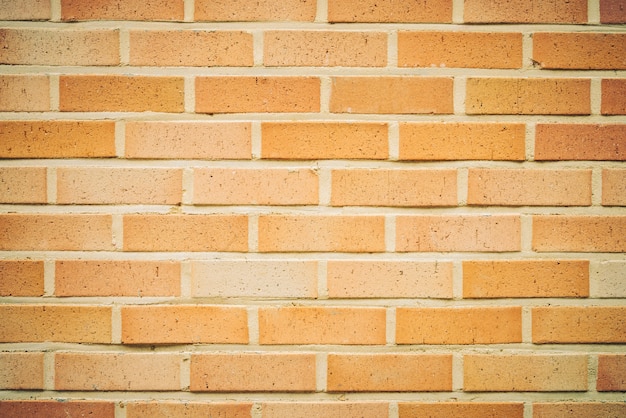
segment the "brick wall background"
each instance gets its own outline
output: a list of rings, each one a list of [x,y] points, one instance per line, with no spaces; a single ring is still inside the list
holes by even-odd
[[[626,417],[626,354],[626,0],[0,0],[0,415],[4,417],[215,417]]]

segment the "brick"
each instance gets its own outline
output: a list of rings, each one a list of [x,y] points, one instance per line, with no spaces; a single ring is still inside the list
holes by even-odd
[[[604,24],[617,24],[626,23],[626,3],[622,0],[600,0],[600,22]]]
[[[0,219],[0,250],[53,250],[61,251],[68,250],[87,251],[110,250],[114,248],[112,241],[112,220],[111,215],[93,214],[1,214]]]
[[[464,391],[475,392],[534,392],[587,391],[587,355],[581,355],[480,355],[464,355]]]
[[[246,215],[175,215],[141,214],[141,215],[124,215],[124,251],[248,251],[248,221]]]
[[[160,21],[182,21],[184,17],[184,0],[152,0],[149,2],[138,0],[90,0],[89,4],[81,0],[61,0],[61,19],[65,21],[88,20],[128,20],[149,21],[153,20]]]
[[[252,404],[240,402],[212,402],[208,403],[194,402],[181,402],[153,401],[151,402],[132,402],[125,405],[127,418],[168,418],[177,417],[184,418],[203,417],[226,418],[251,418],[251,414]]]
[[[401,31],[398,34],[398,67],[405,67],[495,68],[512,69],[522,67],[522,33],[469,32]]]
[[[589,261],[585,260],[492,260],[484,261],[463,261],[463,298],[507,298],[530,297],[589,297]]]
[[[448,262],[412,261],[389,261],[329,260],[327,264],[327,276],[328,296],[332,298],[452,298],[453,294],[452,283],[452,263]]]
[[[396,251],[402,252],[477,251],[494,251],[498,252],[517,251],[521,250],[521,226],[519,217],[511,215],[429,215],[405,216],[396,217]]]
[[[457,206],[457,170],[447,169],[386,170],[382,169],[340,169],[331,171],[331,206],[389,206],[412,207],[447,206]]]
[[[534,215],[533,219],[532,236],[532,247],[534,251],[544,252],[551,251],[596,252],[626,252],[626,216],[545,215]]]
[[[497,418],[501,417],[516,418],[523,418],[524,412],[524,407],[523,403],[503,402],[464,402],[453,401],[449,402],[426,403],[410,402],[400,402],[398,405],[399,418],[423,418],[421,417],[436,418],[462,417],[471,418]]]
[[[587,115],[591,113],[590,102],[590,79],[538,78],[468,78],[466,85],[466,114],[514,114],[537,115]]]
[[[165,76],[98,75],[60,75],[60,111],[91,112],[100,112],[104,111],[119,112],[141,112],[145,111],[179,113],[184,111],[184,82],[183,77]]]
[[[406,353],[364,354],[345,353],[337,354],[330,353],[328,359],[327,391],[332,392],[423,392],[448,391],[452,390],[452,355],[437,355]]]
[[[313,392],[316,388],[316,377],[315,355],[306,353],[231,353],[227,354],[191,354],[191,382],[190,391],[195,392]]]
[[[615,33],[534,33],[533,38],[533,60],[543,68],[550,69],[607,69],[614,70],[626,68],[626,35]]]
[[[384,418],[388,417],[389,404],[385,402],[349,402],[343,401],[341,402],[279,402],[263,403],[261,406],[262,416],[265,418],[306,418],[310,417],[323,418],[332,418],[336,417],[353,418]]]
[[[265,168],[260,169],[221,168],[196,168],[194,172],[194,183],[193,200],[194,204],[207,205],[315,205],[319,203],[318,177],[315,171],[311,169],[278,169]]]
[[[390,0],[377,1],[373,0],[328,0],[328,21],[332,23],[343,22],[363,22],[433,23],[452,23],[452,0],[412,0],[401,2]]]
[[[104,401],[92,401],[70,400],[64,399],[62,400],[6,400],[0,401],[0,415],[5,418],[36,418],[45,416],[47,418],[64,418],[73,417],[96,416],[100,418],[115,418],[115,403]]]
[[[25,111],[47,111],[51,109],[50,102],[50,98],[49,79],[47,75],[6,75],[0,75],[0,111],[16,111],[20,112]],[[4,128],[3,124],[8,122],[3,122],[1,126]]]
[[[261,124],[262,136],[262,143],[261,156],[265,159],[294,159],[298,160],[331,159],[386,159],[388,155],[388,125],[384,123],[367,123],[357,122],[353,123],[331,122],[265,122]]]
[[[182,197],[182,169],[138,168],[79,167],[59,167],[57,171],[57,204],[150,204],[173,205],[180,204]]]
[[[0,0],[0,20],[49,20],[51,16],[50,0]]]
[[[280,1],[272,0],[261,0],[251,3],[246,0],[196,0],[194,17],[196,21],[272,21],[298,21],[313,22],[316,15],[316,0],[284,0]]]
[[[44,293],[44,266],[43,261],[20,259],[18,260],[0,260],[0,296],[42,296]]]
[[[503,169],[478,168],[469,170],[467,203],[471,205],[535,206],[591,206],[591,170],[579,170],[569,169],[565,170],[531,169]]]
[[[268,31],[264,33],[264,66],[296,66],[333,67],[337,66],[346,67],[384,67],[387,63],[387,34],[379,32],[314,31]]]
[[[139,121],[126,123],[125,158],[154,159],[195,159],[208,160],[231,159],[251,159],[251,130],[250,123],[242,122],[195,122],[187,121],[183,122],[161,121]]]
[[[607,206],[626,206],[626,169],[602,169],[602,205]]]
[[[174,306],[125,306],[121,308],[122,328],[122,344],[182,344],[211,343],[234,343],[247,344],[248,340],[247,312],[245,308],[225,306],[178,305]]]
[[[182,66],[207,67],[218,66],[222,67],[231,66],[242,66],[249,67],[253,65],[253,42],[251,33],[236,31],[167,30],[131,30],[129,34],[130,46],[129,65],[146,66]]]
[[[626,298],[626,262],[616,261],[602,261],[595,265],[590,271],[591,279],[591,289],[590,293],[592,297],[605,298]]]
[[[611,418],[617,418],[626,415],[626,403],[620,402],[556,402],[552,403],[533,403],[533,418],[585,418],[593,416]]]
[[[601,85],[601,113],[604,115],[626,115],[626,80],[620,79],[603,79]]]
[[[115,157],[115,123],[111,121],[1,121],[0,130],[4,139],[0,145],[0,158],[78,158],[85,157],[92,158]]]
[[[81,343],[111,343],[111,306],[97,306],[64,305],[1,305],[0,310],[3,320],[0,324],[0,342],[42,342],[47,341]]]
[[[259,309],[259,344],[332,344],[363,345],[386,344],[386,313],[384,308],[342,307],[323,307],[307,306],[305,307],[263,307]]]
[[[180,370],[181,356],[177,354],[152,353],[148,354],[134,353],[86,352],[82,353],[74,352],[60,352],[55,354],[55,390],[84,391],[172,391],[181,389]]]
[[[0,202],[5,203],[47,203],[47,171],[45,167],[0,167]]]
[[[321,251],[334,252],[381,252],[385,250],[384,234],[384,218],[380,216],[366,216],[280,215],[261,215],[258,220],[259,230],[259,252],[317,252]]]
[[[597,389],[599,391],[615,391],[626,392],[626,355],[598,355],[598,366]]]
[[[444,77],[422,77],[412,76],[382,77],[362,76],[360,77],[332,77],[331,84],[330,111],[334,113],[394,114],[453,114],[453,79]]]
[[[538,124],[536,128],[535,151],[535,160],[541,161],[552,160],[626,160],[626,126],[617,124]]]
[[[522,341],[522,311],[520,307],[467,307],[445,308],[419,308],[397,307],[396,312],[396,344],[483,344],[518,343]]]
[[[525,124],[513,123],[477,123],[405,122],[400,124],[399,131],[399,160],[506,160],[521,161],[525,159]]]
[[[44,354],[40,352],[4,352],[0,354],[0,388],[5,390],[7,389],[14,390],[43,389],[44,377]]]
[[[171,261],[102,260],[101,260],[57,260],[55,266],[55,295],[63,297],[72,296],[133,296],[138,297],[161,296],[179,296],[181,268],[179,262]]]
[[[626,307],[594,306],[577,307],[573,306],[554,306],[552,307],[532,307],[532,333],[533,343],[541,344],[548,343],[626,343]]]
[[[464,23],[560,23],[583,24],[587,23],[587,0],[576,0],[564,2],[556,0],[465,0],[464,9]]]

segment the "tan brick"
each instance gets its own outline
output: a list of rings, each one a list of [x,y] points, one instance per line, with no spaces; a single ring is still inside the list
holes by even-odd
[[[380,216],[353,216],[293,215],[260,215],[259,220],[259,252],[315,252],[319,251],[340,252],[381,252],[385,250],[384,234],[384,218]]]
[[[396,114],[453,114],[453,79],[444,77],[422,77],[410,76],[382,77],[362,76],[360,77],[332,77],[331,84],[330,111],[334,113]]]
[[[179,113],[184,111],[183,97],[184,93],[184,81],[182,77],[168,76],[99,75],[60,75],[60,111],[68,111],[101,112],[101,111],[136,112],[152,111],[157,112],[170,112]]]
[[[390,0],[328,0],[328,22],[388,22],[411,23],[452,23],[452,0],[412,0],[401,2]]]
[[[617,418],[626,415],[626,403],[620,402],[556,402],[552,403],[533,403],[533,418],[587,418],[593,416],[610,418],[611,417]]]
[[[396,251],[403,252],[417,251],[422,252],[457,251],[494,251],[498,252],[517,251],[521,250],[521,226],[519,217],[511,215],[421,215],[413,216],[406,215],[396,217]]]
[[[61,418],[91,416],[102,418],[115,418],[115,403],[106,401],[86,401],[62,399],[64,400],[10,400],[0,401],[0,415],[4,418],[37,418],[41,417],[52,418]]]
[[[61,0],[61,17],[64,21],[87,20],[131,20],[148,21],[152,20],[163,21],[182,21],[184,16],[184,0],[150,0],[150,2],[146,2],[142,0],[91,0],[87,3],[82,0]]]
[[[251,414],[252,404],[239,402],[212,402],[208,403],[196,402],[188,402],[152,401],[150,402],[132,402],[125,405],[127,418],[187,418],[202,417],[225,418],[251,418]]]
[[[590,79],[538,78],[468,78],[466,85],[466,114],[499,114],[556,115],[587,115],[591,113],[590,102]]]
[[[457,206],[457,171],[450,169],[443,170],[423,169],[401,170],[369,169],[341,169],[332,171],[331,200],[331,206],[406,206],[410,207],[427,206]]]
[[[230,353],[226,354],[191,354],[191,382],[190,391],[195,392],[313,392],[316,388],[316,376],[315,355],[306,353]]]
[[[0,202],[5,203],[47,203],[47,171],[45,167],[0,167]]]
[[[40,352],[2,352],[0,355],[0,389],[22,390],[33,389],[43,389],[44,379],[44,354]]]
[[[602,205],[607,206],[626,206],[626,169],[602,169]]]
[[[194,172],[194,183],[193,200],[194,204],[206,205],[315,205],[319,203],[318,177],[315,171],[311,169],[265,168],[259,169],[221,168],[196,168]]]
[[[524,412],[524,403],[486,402],[463,402],[453,401],[451,402],[432,402],[434,403],[400,402],[398,405],[399,418],[419,418],[423,417],[434,418],[464,417],[465,418],[498,418],[502,417],[513,418],[523,418]]]
[[[201,159],[206,160],[229,159],[251,159],[251,130],[250,123],[242,122],[205,122],[139,121],[126,123],[125,158],[168,159]]]
[[[0,219],[0,250],[68,250],[87,251],[110,250],[114,248],[112,241],[112,220],[111,215],[93,214],[1,214]]]
[[[0,342],[42,342],[47,341],[81,343],[111,343],[111,307],[99,306],[64,305],[1,305],[0,309],[2,320],[0,324]]]
[[[589,297],[589,261],[585,260],[494,260],[484,261],[463,261],[463,298],[470,298],[564,297]]]
[[[626,355],[619,355],[615,354],[611,355],[598,355],[598,366],[597,389],[599,391],[615,391],[626,392]]]
[[[538,307],[532,308],[532,332],[533,342],[538,344],[549,343],[626,343],[626,307],[594,306],[577,307],[571,306],[553,307]]]
[[[626,5],[624,4],[624,0],[600,0],[600,22],[604,24],[615,24],[626,23]]]
[[[587,23],[587,0],[574,0],[565,2],[558,0],[465,0],[464,9],[464,22],[469,23],[562,23],[582,24]]]
[[[400,123],[399,160],[509,160],[520,161],[525,159],[525,124],[513,123],[459,123],[406,122]]]
[[[0,20],[49,20],[51,16],[50,0],[0,0]]]
[[[598,252],[626,252],[626,216],[545,215],[534,215],[533,220],[532,245],[534,251],[544,252],[551,251]]]
[[[543,68],[550,69],[607,69],[611,70],[626,69],[626,34],[610,33],[534,33],[533,38],[533,60]]]
[[[601,85],[601,113],[604,115],[626,115],[626,80],[622,79],[603,79]]]
[[[327,262],[327,277],[328,295],[332,298],[452,298],[453,294],[452,283],[452,262],[386,261],[332,260]]]
[[[431,392],[452,390],[452,355],[437,355],[406,353],[390,354],[356,354],[348,353],[336,354],[330,353],[328,359],[327,391],[332,392],[415,392],[426,391]]]
[[[47,75],[6,75],[0,75],[0,111],[46,111],[50,110],[50,98],[49,79]],[[0,126],[4,129],[4,124],[8,122],[4,122]]]
[[[115,123],[111,121],[1,121],[0,130],[3,136],[3,140],[0,144],[0,158],[74,158],[87,157],[94,158],[115,156]]]
[[[604,261],[597,264],[592,268],[590,273],[591,277],[591,296],[602,298],[626,298],[626,262],[614,260],[615,261]]]
[[[467,203],[471,205],[535,206],[591,206],[591,170],[577,170],[569,169],[565,170],[533,169],[505,169],[478,168],[469,170]]]
[[[129,35],[130,41],[129,65],[146,66],[198,66],[202,67],[219,66],[244,66],[248,67],[253,65],[253,49],[252,34],[239,31],[167,30],[131,30]]]
[[[261,406],[262,416],[265,418],[307,418],[311,417],[322,418],[333,418],[337,417],[350,418],[383,418],[388,417],[389,404],[385,402],[349,402],[343,401],[341,402],[279,402],[263,403]]]
[[[587,391],[587,355],[552,355],[548,354],[534,355],[477,355],[464,355],[464,391],[475,392],[522,392]]]
[[[267,159],[386,159],[388,155],[388,127],[386,123],[353,123],[331,122],[265,122],[261,124],[262,136],[262,144],[261,157]]]
[[[44,266],[43,261],[39,261],[21,259],[17,260],[0,260],[0,296],[42,296],[44,293]]]
[[[57,204],[162,204],[176,205],[182,201],[182,169],[137,168],[81,167],[59,167],[57,171]]]
[[[137,215],[124,215],[124,251],[248,251],[248,221],[246,215],[176,215],[139,214]]]
[[[179,296],[181,268],[179,262],[171,261],[102,260],[101,260],[57,260],[55,267],[55,296],[130,296],[141,297],[158,296]]]
[[[264,33],[264,66],[305,66],[324,67],[328,66],[355,67],[384,67],[387,63],[387,34],[379,32],[314,31],[269,31]]]
[[[62,352],[55,355],[55,390],[86,391],[172,391],[181,389],[180,370],[181,356],[177,354],[152,353],[148,354],[139,353],[71,352]]]
[[[195,0],[195,21],[202,21],[306,21],[310,22],[314,21],[316,14],[316,0],[304,0],[259,0],[252,3],[246,0]]]
[[[535,159],[540,161],[551,160],[626,160],[626,126],[617,124],[608,124],[604,125],[594,124],[538,124],[536,128],[535,151]]]

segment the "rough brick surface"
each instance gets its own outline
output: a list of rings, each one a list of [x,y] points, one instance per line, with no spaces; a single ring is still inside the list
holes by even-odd
[[[43,353],[37,352],[4,352],[0,354],[0,389],[24,390],[31,389],[43,389],[44,371],[44,365]]]
[[[618,24],[622,23],[626,23],[626,5],[623,0],[600,0],[600,19],[601,23]]]
[[[626,169],[604,169],[602,172],[602,204],[608,206],[626,206]]]
[[[93,416],[104,418],[115,418],[115,403],[107,401],[91,401],[73,400],[69,401],[65,400],[10,400],[0,401],[0,414],[5,418],[35,418],[43,416],[50,418],[65,418],[70,417]]]
[[[556,307],[537,307],[532,309],[532,328],[533,342],[538,343],[622,343],[626,341],[626,321],[625,317],[626,307],[595,307],[591,306],[583,307]]]
[[[183,20],[184,12],[184,0],[151,0],[147,2],[139,0],[97,0],[86,3],[80,0],[61,0],[61,14],[62,20],[68,21],[85,20],[137,20],[142,21],[161,20],[165,21],[174,20],[179,21]]]
[[[598,252],[626,252],[626,216],[620,216],[543,215],[533,216],[533,232],[532,245],[534,250],[539,252],[552,251]]]
[[[279,402],[263,403],[261,409],[263,418],[305,418],[313,416],[320,418],[333,418],[338,416],[345,417],[378,418],[388,416],[389,404],[382,402],[343,402]]]
[[[556,0],[464,0],[464,21],[470,23],[573,23],[582,24],[587,23],[587,0],[576,0],[564,2]]]
[[[316,15],[316,0],[285,0],[281,1],[271,0],[262,0],[251,3],[245,0],[197,0],[195,3],[195,11],[194,16],[196,21],[215,21],[219,22],[242,21],[313,21]]]
[[[536,128],[535,151],[535,159],[544,161],[549,160],[616,160],[621,161],[626,160],[626,126],[618,124],[538,124]]]
[[[626,80],[620,79],[603,79],[601,86],[602,91],[601,108],[601,113],[604,115],[626,115]]]
[[[173,402],[153,401],[151,402],[133,402],[125,405],[127,418],[170,418],[174,417],[187,418],[206,416],[218,418],[251,418],[251,414],[252,404],[239,402],[213,402],[209,403],[195,402]]]
[[[328,22],[396,22],[419,23],[450,23],[452,19],[452,0],[412,0],[402,3],[391,0],[376,1],[372,0],[328,0]]]
[[[533,418],[586,418],[591,416],[612,417],[619,417],[626,414],[626,404],[622,402],[554,402],[550,403],[533,403]]]
[[[626,293],[626,262],[615,260],[613,261],[606,261],[598,263],[590,272],[593,286],[593,291],[592,296],[603,298],[610,298],[614,297],[621,298],[625,297]]]
[[[574,33],[534,33],[533,38],[533,60],[539,63],[542,68],[555,69],[626,69],[626,34]]]
[[[44,75],[10,75],[0,75],[0,111],[10,111],[23,112],[30,111],[45,111],[50,110],[50,99],[49,78]]]
[[[51,11],[50,2],[47,0],[0,0],[0,20],[48,20],[51,15]]]
[[[460,416],[470,418],[497,418],[506,416],[512,418],[522,418],[524,413],[524,405],[521,403],[512,403],[496,402],[492,403],[480,402],[448,402],[434,403],[400,402],[398,408],[399,418],[418,418],[422,417],[435,418],[447,418],[453,416]]]
[[[47,171],[45,167],[0,167],[0,203],[47,203]]]
[[[598,360],[598,367],[597,390],[600,391],[615,391],[626,392],[626,355],[599,355]]]
[[[44,293],[44,266],[43,261],[27,260],[0,260],[0,296],[42,296]]]

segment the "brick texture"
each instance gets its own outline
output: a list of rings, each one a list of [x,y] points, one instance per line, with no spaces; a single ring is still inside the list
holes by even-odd
[[[44,265],[42,261],[28,260],[0,260],[0,296],[42,296],[44,293]]]
[[[275,402],[262,404],[262,416],[268,418],[304,418],[312,416],[320,418],[330,418],[338,416],[351,417],[371,418],[388,417],[389,404],[382,402],[344,402],[308,402],[304,403],[290,402]]]
[[[594,415],[612,417],[618,417],[626,413],[626,406],[624,403],[610,402],[554,402],[552,403],[537,403],[533,404],[533,418],[546,418],[550,417],[563,418],[582,418]]]
[[[624,315],[626,309],[622,307],[611,307],[607,306],[601,307],[576,307],[556,306],[554,307],[538,307],[532,309],[533,320],[532,325],[533,342],[538,343],[623,343],[626,339],[626,331]]]
[[[522,418],[524,409],[523,404],[519,403],[512,403],[496,402],[492,403],[480,402],[453,402],[431,403],[409,403],[401,402],[398,406],[399,418],[416,418],[420,417],[439,418],[444,418],[452,416],[461,416],[471,418],[477,417],[490,418],[495,418],[504,416],[514,418]]]
[[[583,24],[587,22],[587,2],[583,0],[578,0],[563,2],[556,0],[464,0],[464,20],[468,23],[563,23]]]
[[[49,78],[44,75],[0,75],[0,111],[13,111],[17,112],[40,111],[45,111],[50,110],[50,99]]]
[[[608,206],[626,206],[626,170],[622,169],[604,169],[602,172],[602,204]]]
[[[626,392],[626,356],[622,355],[599,355],[598,360],[598,367],[597,390],[600,391],[615,391]]]
[[[626,8],[624,4],[623,0],[600,0],[600,19],[601,23],[616,24],[622,23],[626,23]]]
[[[44,362],[43,353],[35,352],[8,352],[4,353],[0,353],[0,388],[5,389],[18,389],[22,390],[27,389],[43,389],[44,371]]]
[[[214,21],[218,22],[243,21],[300,21],[309,22],[314,20],[316,13],[316,2],[309,0],[305,1],[297,0],[288,0],[279,2],[274,0],[261,0],[254,3],[247,2],[246,0],[196,0],[194,18],[199,21]]]
[[[552,160],[613,160],[622,161],[626,160],[626,141],[625,137],[626,129],[623,125],[615,124],[605,124],[601,125],[593,124],[538,124],[536,128],[535,149],[535,159],[543,161]]]
[[[61,0],[61,16],[63,21],[98,20],[130,20],[149,21],[156,20],[171,21],[169,20],[179,21],[183,19],[184,15],[184,0],[152,0],[148,3],[138,0],[125,1],[123,0],[101,0],[91,1],[88,5],[80,0]]]
[[[155,418],[185,417],[206,416],[221,418],[251,418],[251,414],[252,404],[248,403],[220,402],[203,403],[199,402],[133,402],[125,405],[127,418],[146,418],[150,417]]]
[[[0,168],[0,202],[5,203],[47,203],[47,171],[45,167],[10,167]]]
[[[626,115],[626,81],[622,79],[603,79],[601,86],[602,90],[601,107],[601,113],[605,115]]]
[[[539,63],[543,68],[556,69],[626,69],[626,35],[620,34],[576,33],[534,33],[533,38],[533,60]]]
[[[51,13],[50,2],[45,0],[0,0],[0,20],[46,20],[50,18]]]
[[[452,19],[452,0],[437,1],[433,0],[412,0],[404,4],[389,0],[378,1],[370,0],[328,0],[328,21],[336,23],[343,22],[377,22],[436,23],[450,23]]]
[[[532,246],[537,251],[547,251],[604,252],[622,252],[626,250],[626,216],[594,216],[538,215],[533,217],[533,233]]]
[[[115,418],[115,403],[106,401],[58,400],[9,400],[0,402],[0,412],[4,418],[32,418],[44,416],[51,418],[65,418],[69,416],[87,416],[92,415],[104,418]]]

